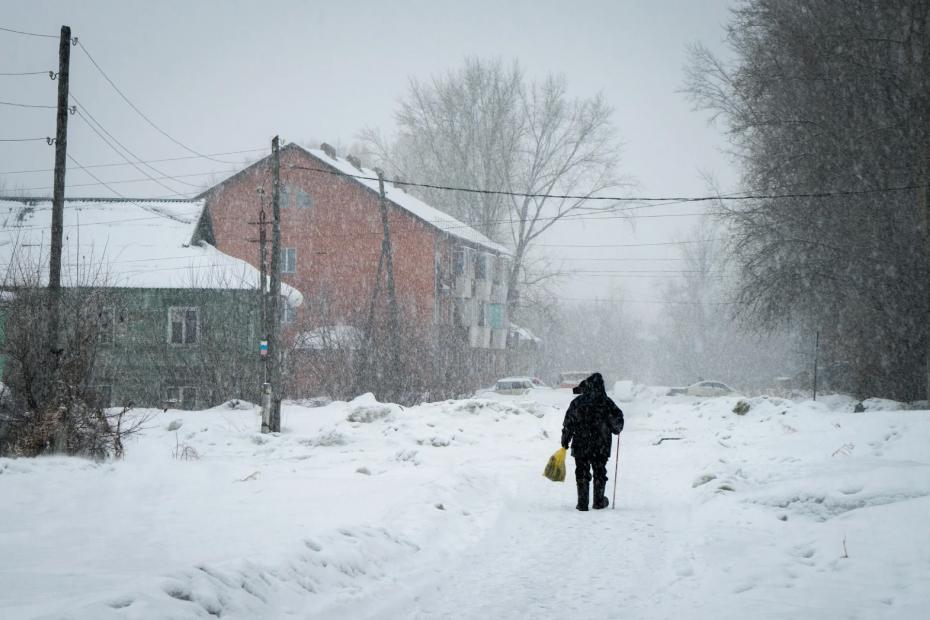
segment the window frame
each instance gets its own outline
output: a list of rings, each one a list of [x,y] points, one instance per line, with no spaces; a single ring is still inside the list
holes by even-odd
[[[114,344],[116,333],[116,308],[110,305],[101,307],[98,317],[98,336],[97,340],[98,344],[106,346]],[[109,328],[105,329],[104,314],[109,312]]]
[[[202,330],[202,326],[201,315],[199,306],[170,306],[168,309],[167,332],[167,341],[169,345],[176,347],[194,347],[199,346],[201,340]],[[182,312],[181,329],[181,342],[175,342],[173,339],[173,325],[174,327],[173,314],[176,312]],[[191,311],[196,312],[196,334],[193,342],[189,341],[187,313]]]
[[[490,280],[490,274],[488,272],[489,263],[488,259],[491,255],[487,253],[478,251],[476,254],[474,262],[474,276],[475,280],[486,281]]]
[[[184,385],[169,385],[165,387],[165,398],[163,402],[164,405],[173,405],[173,408],[181,410],[195,410],[197,405],[198,389],[196,386]],[[190,409],[185,407],[184,393],[186,389],[193,392],[193,399],[191,403]],[[173,395],[177,397],[172,398]]]
[[[453,252],[452,274],[456,277],[465,275],[465,255],[464,248],[456,248]]]
[[[289,325],[296,322],[297,314],[297,309],[288,304],[285,298],[282,295],[281,302],[281,325]]]
[[[298,186],[295,195],[295,209],[301,209],[312,210],[313,206],[313,199],[311,194]]]
[[[281,263],[281,274],[296,274],[297,270],[297,247],[282,247],[281,250],[282,253],[280,257]],[[293,268],[288,270],[288,258],[289,252],[293,252]]]

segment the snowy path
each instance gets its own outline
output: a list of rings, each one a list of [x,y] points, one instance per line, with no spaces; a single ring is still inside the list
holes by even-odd
[[[332,607],[318,617],[337,618],[407,618],[418,620],[438,618],[487,619],[553,618],[559,616],[601,618],[621,613],[626,617],[644,617],[661,603],[666,609],[680,597],[674,586],[691,573],[687,549],[689,509],[686,503],[666,496],[669,476],[681,475],[670,462],[669,467],[637,473],[635,478],[620,473],[617,508],[583,513],[574,510],[573,461],[568,458],[568,480],[561,486],[541,478],[538,463],[509,460],[500,465],[518,473],[510,486],[497,519],[466,552],[439,567],[431,566],[429,574],[413,574],[392,593],[384,592],[344,607]],[[624,434],[624,458],[643,449],[651,434],[630,432]],[[614,459],[610,459],[608,495],[612,492]]]
[[[670,571],[667,541],[672,537],[670,513],[640,507],[582,513],[575,511],[567,494],[555,494],[527,481],[523,488],[534,488],[529,497],[511,499],[504,508],[499,522],[476,547],[456,564],[447,567],[440,580],[396,607],[396,616],[423,619],[446,617],[473,618],[506,618],[551,617],[562,614],[578,617],[604,617],[608,611],[620,607],[630,610],[649,606],[657,575]]]
[[[816,403],[754,398],[747,416],[733,414],[734,399],[666,398],[663,390],[649,388],[627,404],[616,509],[577,513],[571,458],[567,483],[551,483],[540,472],[555,447],[568,394],[542,390],[531,399],[473,399],[427,404],[405,410],[364,399],[317,408],[288,405],[288,431],[274,437],[257,434],[257,412],[249,408],[163,413],[123,461],[94,464],[78,458],[0,459],[0,610],[0,619],[145,620],[149,618],[290,618],[312,620],[592,618],[677,619],[922,619],[930,616],[930,537],[930,462],[927,458],[930,412],[896,410],[879,401],[869,413],[854,414],[849,399]],[[185,462],[170,458],[179,441],[194,447],[201,458]],[[664,435],[681,439],[657,444]]]

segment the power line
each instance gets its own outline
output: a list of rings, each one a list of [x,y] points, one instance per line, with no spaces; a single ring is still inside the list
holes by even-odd
[[[705,243],[726,240],[723,238],[712,238],[708,239],[668,242],[643,243],[625,244],[542,244],[544,243],[534,244],[534,247],[551,247],[574,248],[608,248],[631,247],[643,247],[666,246],[682,245],[698,243]]]
[[[178,175],[154,177],[156,179],[164,180],[196,177],[214,174],[225,174],[232,171],[205,171],[207,172],[191,173]],[[133,183],[148,182],[153,179],[149,177],[129,179],[108,182],[112,185]],[[49,190],[53,188],[49,186],[38,186],[34,187],[22,188],[17,191],[34,191]],[[92,183],[69,184],[69,188],[100,186],[100,183],[95,182]],[[93,168],[93,166],[86,166],[86,168]]]
[[[169,162],[203,158],[197,154],[192,156],[185,156],[138,161],[143,164]],[[17,174],[43,173],[53,171],[53,169],[48,168],[44,169],[32,169],[5,171],[0,171],[0,174],[8,175]],[[218,156],[233,155],[258,152],[268,150],[265,148],[258,148],[208,154],[211,156]],[[88,168],[119,167],[131,165],[124,162],[113,162],[115,163],[96,164],[84,166]]]
[[[75,101],[80,108],[78,114],[88,125],[111,149],[125,160],[130,165],[150,180],[172,193],[179,196],[183,196],[183,194],[163,183],[155,177],[154,177],[113,146],[100,132],[104,133],[126,153],[137,160],[141,161],[141,158],[130,150],[117,139],[98,122],[80,102],[79,103],[75,97]],[[149,165],[147,166],[163,177],[173,178],[161,171]],[[177,181],[189,185],[186,181]]]
[[[49,105],[27,104],[12,102],[0,101],[0,105],[4,105],[16,107],[29,108],[52,109],[56,109],[56,106]]]
[[[34,138],[0,138],[0,142],[21,142],[44,141],[48,142],[51,139],[48,137],[38,137]]]
[[[135,269],[118,271],[115,277],[128,274],[141,274],[154,272],[177,271],[200,269],[209,269],[219,267],[227,267],[227,273],[231,270],[240,271],[244,273],[251,269],[255,269],[251,264],[241,259],[234,259],[241,261],[244,265],[234,265],[227,263],[192,264],[175,267],[162,267],[150,269]],[[103,261],[100,266],[103,267],[121,264],[125,262],[139,262],[137,261],[115,261],[109,262]],[[82,267],[88,264],[70,263],[65,264],[70,267]],[[10,263],[2,266],[4,269],[10,267]],[[193,259],[195,256],[187,256],[188,259]],[[151,261],[156,259],[145,259]]]
[[[171,141],[185,150],[197,156],[221,163],[228,164],[232,164],[236,163],[215,159],[210,156],[197,151],[176,139],[157,125],[136,106],[119,88],[113,81],[103,70],[86,48],[82,41],[78,41],[78,46],[108,83],[133,110],[153,128]]]
[[[125,218],[95,222],[92,224],[95,226],[149,220],[163,220],[168,218],[165,214],[133,218]],[[5,229],[14,230],[48,230],[48,225],[24,226],[16,226],[9,223]],[[75,222],[74,224],[64,224],[64,228],[71,228],[81,226]],[[85,227],[89,225],[85,223]],[[146,208],[138,205],[144,209]]]
[[[28,36],[47,38],[59,38],[59,35],[49,35],[37,33],[28,32],[0,26],[0,31],[4,31],[17,34]]]
[[[87,124],[108,147],[123,158],[138,171],[159,185],[173,194],[180,196],[183,194],[155,179],[147,172],[133,162],[120,151],[111,143],[103,135],[91,122],[84,114],[83,110],[79,110],[78,116],[84,120]],[[106,186],[98,177],[91,175],[93,178]],[[114,139],[115,142],[125,149],[119,142]],[[130,151],[126,150],[131,156],[132,154]]]
[[[85,121],[90,120],[102,131],[127,153],[137,161],[142,163],[143,159],[131,151],[106,129],[72,93],[71,96],[79,107],[84,115],[86,115]],[[173,178],[173,177],[149,164],[143,164],[156,173],[167,178]],[[199,186],[194,185],[182,180],[174,179],[183,184],[200,189]],[[150,179],[157,182],[153,177],[144,171],[139,170]],[[135,168],[138,169],[135,163],[131,162],[123,156],[123,158]],[[171,188],[159,183],[163,187],[173,192],[175,191]]]
[[[651,304],[680,305],[742,305],[743,302],[727,301],[715,301],[699,302],[671,300],[648,300],[626,299],[609,299],[558,297],[556,298],[562,301],[566,301],[590,303],[624,304],[628,303]]]
[[[656,202],[681,203],[719,201],[731,201],[800,198],[823,198],[916,190],[922,188],[922,185],[915,185],[857,190],[837,190],[833,191],[757,194],[746,194],[694,196],[670,196],[666,197],[644,196],[598,196],[518,192],[470,188],[411,182],[395,179],[384,179],[396,186],[405,186],[488,195],[497,195],[530,198],[586,200],[622,202]],[[378,181],[377,177],[351,174],[340,171],[304,166],[290,165],[290,169],[298,169],[363,180]],[[500,222],[509,222],[509,218]]]
[[[45,75],[51,73],[53,74],[55,72],[45,71],[36,71],[34,72],[0,72],[0,76],[7,76],[5,77],[14,76],[24,76],[41,75]]]
[[[637,262],[675,262],[688,260],[684,258],[658,257],[660,258],[648,257],[642,257],[638,258],[632,257],[553,257],[552,259],[557,262],[561,262],[565,261],[572,262],[618,262],[616,261],[624,262],[628,261]]]
[[[128,198],[115,189],[88,170],[82,165],[69,153],[67,156],[69,160],[99,183],[121,198],[134,205],[146,211],[153,212],[150,208],[144,206],[133,200]],[[133,218],[124,221],[132,221],[139,218]],[[159,217],[165,217],[165,214],[160,214]]]

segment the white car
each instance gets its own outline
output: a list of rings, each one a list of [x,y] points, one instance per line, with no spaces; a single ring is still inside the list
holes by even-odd
[[[667,395],[677,395],[684,394],[692,396],[705,397],[712,397],[729,395],[734,393],[735,391],[724,383],[715,381],[701,381],[684,388],[671,388]]]
[[[507,377],[497,381],[493,390],[498,394],[511,395],[522,395],[527,393],[536,386],[531,377]]]

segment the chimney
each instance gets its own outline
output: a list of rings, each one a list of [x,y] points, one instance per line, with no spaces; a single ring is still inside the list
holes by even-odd
[[[337,160],[338,159],[336,151],[334,147],[329,144],[324,142],[325,143],[321,143],[320,147],[323,152],[333,160]]]
[[[362,168],[360,159],[352,154],[346,156],[347,161],[361,172],[364,172]]]

